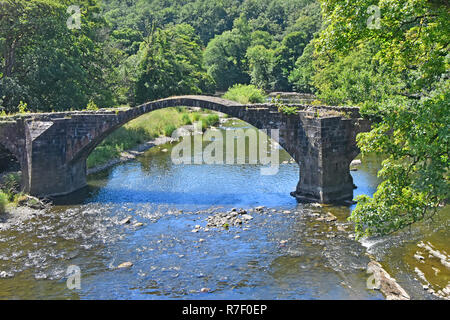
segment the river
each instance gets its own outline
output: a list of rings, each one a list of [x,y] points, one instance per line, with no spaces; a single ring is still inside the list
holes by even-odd
[[[0,299],[383,299],[381,292],[367,289],[367,253],[374,255],[414,299],[432,299],[414,273],[414,268],[422,263],[413,258],[419,241],[429,241],[442,251],[449,250],[449,210],[440,211],[432,223],[420,224],[393,236],[359,242],[352,239],[351,226],[347,219],[353,207],[298,204],[289,194],[297,186],[299,169],[296,163],[281,164],[277,175],[261,176],[259,165],[174,165],[170,156],[173,145],[167,144],[151,149],[134,161],[119,165],[89,177],[89,186],[82,191],[59,200],[50,211],[0,231]],[[377,183],[376,173],[380,164],[376,158],[368,157],[352,176],[357,187],[354,195],[374,193]],[[233,208],[246,209],[253,218],[241,226],[207,228],[207,218],[219,212],[228,212]],[[70,290],[66,284],[68,266],[77,266],[81,273],[80,281],[81,289]],[[434,286],[444,288],[450,282],[449,271],[440,266],[436,277],[431,280]],[[318,214],[334,213],[338,221],[317,221]],[[234,127],[246,127],[245,123],[232,119],[224,130]],[[122,262],[133,262],[132,268],[117,269]],[[282,150],[281,161],[288,161],[291,157]],[[262,213],[251,209],[258,206],[266,206]],[[130,215],[130,224],[120,223]],[[424,273],[436,273],[430,266]]]

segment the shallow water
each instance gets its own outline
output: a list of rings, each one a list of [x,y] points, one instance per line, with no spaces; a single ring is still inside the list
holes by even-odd
[[[298,165],[294,163],[281,165],[278,175],[262,177],[259,165],[173,165],[170,156],[172,145],[165,145],[151,149],[135,161],[120,165],[89,178],[89,187],[78,193],[62,199],[49,213],[37,216],[0,232],[0,298],[5,299],[383,299],[381,293],[366,288],[367,275],[365,269],[369,261],[365,247],[350,237],[351,226],[347,221],[351,208],[340,206],[317,207],[298,203],[288,194],[296,188],[299,173]],[[420,282],[402,275],[411,273],[403,257],[408,254],[409,238],[403,234],[402,250],[389,238],[380,245],[372,245],[369,250],[385,262],[394,276],[399,276],[406,290],[415,292],[414,298],[425,298]],[[235,208],[251,209],[257,206],[266,206],[263,212],[249,211],[253,219],[237,227],[205,229],[209,216]],[[356,186],[355,195],[374,192],[378,181],[375,175],[380,161],[368,157],[358,171],[352,173]],[[67,269],[72,264],[81,269],[81,289],[69,290],[66,284],[68,278]],[[437,236],[448,247],[448,215],[436,218],[447,223],[443,234]],[[317,215],[331,212],[339,219],[334,222],[317,221]],[[434,235],[434,230],[418,231],[418,239]],[[129,261],[135,264],[131,268],[117,269],[117,265]],[[281,161],[290,160],[289,154],[282,151]],[[231,119],[232,126],[244,127],[243,123]],[[123,225],[120,221],[131,215],[131,223]],[[209,288],[209,293],[201,292],[201,288]],[[132,226],[139,221],[143,226]],[[442,283],[449,279],[439,278]]]

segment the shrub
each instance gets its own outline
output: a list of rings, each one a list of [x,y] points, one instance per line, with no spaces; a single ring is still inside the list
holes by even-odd
[[[17,173],[10,173],[3,177],[2,186],[3,191],[8,195],[9,195],[9,200],[12,200],[12,197],[19,192],[21,183],[21,175]]]
[[[91,153],[87,160],[87,167],[90,168],[107,163],[110,160],[116,158],[120,156],[120,152],[118,151],[116,147],[109,145],[100,145]]]
[[[265,102],[267,96],[266,95],[263,90],[259,89],[253,85],[247,85],[237,84],[230,88],[225,94],[222,98],[238,102],[242,104],[257,103],[261,103]]]
[[[168,137],[170,137],[175,130],[176,130],[176,126],[172,124],[169,124],[164,127],[164,135]]]
[[[205,122],[207,127],[212,126],[218,123],[219,121],[219,116],[216,114],[211,114],[201,120],[204,122]]]
[[[276,96],[278,97],[274,99],[272,99],[272,103],[276,105],[278,109],[279,112],[287,114],[295,114],[299,111],[297,107],[293,106],[284,105],[280,99],[280,96]]]
[[[90,100],[87,106],[86,105],[86,110],[89,111],[98,111],[99,109],[98,107],[93,100]]]
[[[183,114],[182,119],[183,126],[184,125],[191,125],[192,123],[192,122],[188,114]]]
[[[1,191],[0,192],[0,214],[1,214],[5,213],[6,209],[6,205],[8,204],[8,198],[7,194],[6,194]]]
[[[28,112],[28,107],[27,103],[25,103],[22,101],[21,100],[18,106],[19,112],[21,114],[29,113]]]
[[[196,113],[195,112],[192,116],[194,122],[197,122],[200,118],[201,117],[200,114]]]

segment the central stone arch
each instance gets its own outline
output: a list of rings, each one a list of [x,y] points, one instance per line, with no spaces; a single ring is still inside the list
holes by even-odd
[[[92,133],[93,139],[83,141],[82,144],[75,144],[72,153],[72,158],[67,161],[73,163],[80,161],[85,161],[92,151],[105,139],[116,130],[131,121],[145,114],[158,110],[171,107],[197,107],[214,111],[220,112],[241,120],[253,126],[259,130],[266,130],[269,137],[272,129],[276,129],[280,130],[280,125],[281,117],[278,117],[279,113],[275,113],[271,114],[271,119],[267,119],[267,109],[263,108],[257,108],[236,103],[236,102],[220,98],[200,96],[180,96],[182,97],[169,98],[147,103],[131,109],[119,111],[114,122],[108,122],[108,125],[100,124]],[[300,159],[297,158],[298,154],[293,148],[291,144],[286,143],[286,137],[280,135],[279,141],[275,141],[284,149],[299,163]]]

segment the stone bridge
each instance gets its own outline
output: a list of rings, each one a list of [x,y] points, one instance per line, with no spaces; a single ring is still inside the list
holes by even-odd
[[[278,112],[277,106],[269,104],[243,105],[216,97],[200,96],[179,96],[151,102],[132,108],[125,108],[109,110],[27,114],[0,118],[0,144],[18,159],[22,170],[22,185],[24,192],[40,197],[58,196],[68,194],[86,186],[86,159],[99,143],[115,130],[130,121],[144,114],[158,109],[178,106],[199,107],[221,112],[240,119],[259,129],[279,129],[279,143],[300,165],[300,177],[297,189],[291,194],[301,201],[311,201],[327,203],[352,199],[354,186],[349,170],[350,163],[359,153],[355,140],[358,133],[369,130],[370,124],[359,117],[359,108],[315,107],[299,105],[297,114],[286,114]]]

